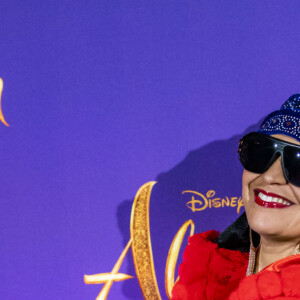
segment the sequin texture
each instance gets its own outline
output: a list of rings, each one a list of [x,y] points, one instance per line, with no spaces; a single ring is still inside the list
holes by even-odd
[[[260,127],[258,132],[268,135],[277,134],[282,134],[290,136],[300,141],[300,94],[295,94],[288,99],[281,107],[281,109],[270,114],[266,118]]]

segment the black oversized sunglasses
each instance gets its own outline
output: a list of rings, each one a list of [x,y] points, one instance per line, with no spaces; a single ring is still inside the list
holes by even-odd
[[[285,142],[279,139],[256,132],[252,132],[243,137],[240,141],[238,151],[240,160],[244,168],[248,171],[261,174],[268,170],[268,169],[276,160],[280,155],[281,158],[283,173],[286,180],[295,186],[300,187],[300,146],[292,143]]]

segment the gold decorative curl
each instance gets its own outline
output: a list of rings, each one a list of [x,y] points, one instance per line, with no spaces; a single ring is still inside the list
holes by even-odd
[[[194,227],[195,229],[194,222],[191,220],[187,220],[181,227],[178,231],[174,238],[170,247],[167,259],[165,273],[165,287],[168,298],[171,299],[172,297],[171,293],[175,283],[174,279],[175,277],[175,270],[178,257],[184,236],[189,226],[191,226],[190,233],[191,237],[194,233]],[[178,277],[176,281],[180,278]]]
[[[6,121],[3,115],[1,107],[1,99],[3,88],[3,81],[0,77],[0,120],[4,125],[9,126],[9,125]]]

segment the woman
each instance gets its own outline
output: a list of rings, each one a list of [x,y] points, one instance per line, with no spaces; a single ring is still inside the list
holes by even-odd
[[[300,94],[292,96],[282,105],[281,109],[268,115],[257,132],[248,134],[240,140],[239,151],[239,157],[244,169],[242,183],[242,194],[246,212],[220,235],[213,230],[205,233],[195,235],[189,239],[189,243],[184,252],[183,261],[179,268],[179,279],[173,290],[173,300],[194,299],[222,300],[293,299],[300,299],[300,149]]]

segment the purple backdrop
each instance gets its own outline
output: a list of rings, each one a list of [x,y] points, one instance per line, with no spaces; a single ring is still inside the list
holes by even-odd
[[[167,251],[174,235],[185,220],[194,218],[197,232],[213,228],[221,230],[238,216],[234,208],[209,209],[194,213],[185,206],[190,196],[182,195],[182,191],[190,189],[203,193],[211,189],[221,196],[240,196],[240,178],[242,170],[237,161],[236,152],[238,138],[255,127],[267,113],[278,108],[287,97],[299,90],[300,50],[300,35],[299,0],[251,1],[195,1],[172,0],[134,1],[114,0],[30,1],[1,1],[0,6],[0,76],[4,81],[2,108],[10,127],[0,124],[1,149],[0,224],[0,298],[10,300],[21,299],[95,299],[102,287],[83,284],[83,274],[110,272],[129,238],[130,207],[137,189],[147,181],[158,180],[151,199],[151,225],[156,272],[164,298],[163,275]],[[142,299],[136,278],[120,283],[114,283],[108,299]],[[134,275],[131,253],[128,253],[120,271]]]

